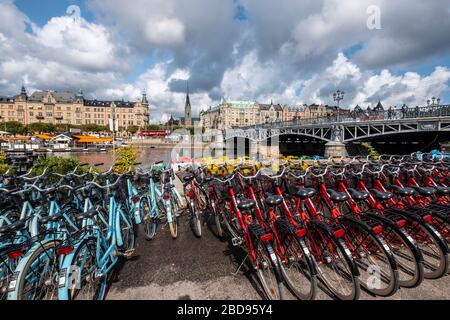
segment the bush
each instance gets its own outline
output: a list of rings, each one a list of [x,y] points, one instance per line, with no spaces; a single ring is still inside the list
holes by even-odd
[[[366,149],[372,160],[376,160],[379,159],[379,155],[378,151],[374,148],[370,142],[364,142],[360,144]]]
[[[122,147],[113,151],[113,156],[117,157],[113,165],[113,171],[119,174],[125,173],[125,172],[129,171],[133,164],[136,163],[139,154],[137,150],[132,146],[128,146],[126,147]]]
[[[70,158],[58,157],[50,157],[40,156],[34,164],[32,172],[33,176],[41,175],[47,167],[54,165],[51,170],[51,172],[55,172],[61,174],[66,174],[72,172],[80,163],[79,159],[71,157]],[[87,170],[85,167],[79,167],[78,172],[81,173]]]
[[[2,151],[0,151],[0,174],[4,174],[5,173],[10,169],[11,169],[11,166],[7,164],[6,159],[6,154]]]

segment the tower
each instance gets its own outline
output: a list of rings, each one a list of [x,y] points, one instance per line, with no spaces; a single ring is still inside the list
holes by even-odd
[[[145,123],[147,124],[150,123],[150,114],[149,105],[146,93],[146,92],[145,88],[142,92],[142,98],[141,102],[142,106],[144,109],[145,110],[144,115],[146,115],[147,119],[145,119]]]
[[[187,80],[187,90],[186,95],[185,112],[185,116],[184,125],[187,126],[192,126],[192,120],[191,107],[189,93],[189,84]]]
[[[27,101],[28,97],[26,89],[24,85],[22,85],[21,90],[19,97],[20,100],[23,101]]]

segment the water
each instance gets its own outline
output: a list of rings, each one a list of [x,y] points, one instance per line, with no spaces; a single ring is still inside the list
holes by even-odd
[[[62,152],[60,153],[56,152],[47,155],[50,156],[74,157],[79,159],[81,163],[87,163],[91,164],[100,163],[104,163],[103,168],[108,168],[112,166],[113,160],[112,154],[109,152]],[[137,148],[139,155],[138,162],[142,162],[143,166],[150,165],[154,163],[159,161],[163,161],[167,163],[171,161],[171,149],[165,148]]]

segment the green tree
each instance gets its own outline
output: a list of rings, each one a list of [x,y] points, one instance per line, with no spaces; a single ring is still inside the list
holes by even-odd
[[[62,174],[66,174],[74,171],[78,166],[77,173],[80,174],[85,172],[90,169],[84,166],[79,168],[80,161],[78,158],[72,157],[52,157],[40,156],[35,162],[33,167],[32,174],[33,176],[41,175],[47,167],[51,166],[51,172]],[[56,176],[52,176],[48,179],[50,183],[56,183],[61,179]],[[98,171],[96,169],[94,173]]]
[[[136,134],[139,130],[139,127],[137,126],[131,125],[133,126],[129,126],[126,131],[132,134]]]
[[[122,147],[113,151],[112,152],[115,157],[117,157],[113,165],[113,168],[114,172],[121,174],[126,172],[129,171],[133,164],[136,163],[137,159],[138,159],[139,153],[133,146],[129,146],[125,147]]]
[[[161,130],[162,130],[162,127],[159,125],[154,124],[150,124],[145,126],[144,126],[143,130],[146,131]]]
[[[373,146],[370,142],[364,142],[360,144],[366,149],[372,160],[376,160],[379,159],[379,154],[377,150]]]
[[[32,123],[27,126],[27,132],[34,133],[41,133],[39,134],[46,133],[55,133],[59,132],[57,126],[53,124],[47,123]]]
[[[99,133],[108,131],[108,128],[105,126],[103,126],[95,124],[86,124],[81,126],[81,130],[84,132],[92,132]]]
[[[1,129],[6,131],[14,135],[27,133],[26,132],[26,128],[22,123],[15,121],[11,121],[3,123]]]
[[[8,164],[7,163],[7,159],[6,154],[2,151],[0,151],[0,174],[3,174],[7,172],[12,167]]]

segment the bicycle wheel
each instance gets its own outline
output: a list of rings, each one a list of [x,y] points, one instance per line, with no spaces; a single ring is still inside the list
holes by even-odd
[[[140,207],[141,219],[141,223],[139,226],[140,231],[144,234],[146,240],[151,240],[155,237],[157,227],[157,223],[156,219],[152,218],[151,215],[151,206],[148,199],[146,197],[142,197],[144,198],[141,198]]]
[[[342,239],[334,237],[331,231],[323,224],[310,223],[308,227],[308,233],[307,244],[314,257],[317,264],[317,268],[318,276],[335,297],[341,300],[355,300],[359,298],[360,292],[359,271],[354,261],[350,251],[346,246]]]
[[[292,237],[285,240],[283,244],[286,251],[287,262],[283,264],[282,273],[283,277],[292,293],[299,299],[304,300],[312,300],[315,296],[317,288],[317,280],[316,276],[315,263],[307,248],[304,240]]]
[[[341,221],[345,226],[345,233],[344,238],[347,246],[351,251],[360,272],[360,283],[366,290],[376,295],[385,297],[394,294],[399,288],[397,265],[391,251],[384,241],[367,228],[357,222],[343,218]]]
[[[410,236],[412,236],[421,252],[424,260],[424,277],[427,279],[438,279],[447,273],[449,264],[448,257],[448,248],[446,243],[433,227],[423,222],[417,220],[415,221],[409,221],[406,227],[406,230]]]
[[[257,257],[258,265],[256,271],[258,277],[262,286],[262,288],[268,300],[281,300],[282,298],[281,287],[280,289],[281,283],[278,273],[277,269],[280,265],[278,258],[277,258],[271,245],[262,241],[258,241],[256,244],[255,250]]]
[[[401,228],[392,220],[369,212],[366,216],[382,224],[383,230],[380,235],[391,250],[393,254],[398,267],[399,279],[399,286],[409,288],[417,287],[422,282],[424,278],[423,257],[414,240]],[[400,219],[395,216],[396,221]]]
[[[216,237],[220,239],[221,240],[223,240],[224,235],[224,231],[222,226],[223,220],[223,215],[219,212],[215,201],[213,199],[210,204],[210,214],[208,218],[208,222]]]
[[[171,221],[168,222],[169,228],[169,230],[173,239],[176,239],[178,235],[178,213],[179,209],[178,202],[175,198],[174,200],[174,195],[171,195],[169,204],[167,204],[171,207],[169,208],[171,216]]]
[[[199,200],[192,198],[188,198],[190,199],[187,199],[188,206],[187,207],[189,211],[190,221],[191,227],[196,237],[200,238],[202,235],[202,231],[201,214],[199,206],[195,203]]]
[[[71,270],[69,270],[66,279],[76,279],[67,285],[68,291],[68,298],[71,300],[103,300],[104,298],[107,284],[107,279],[106,275],[101,275],[97,274],[97,241],[94,237],[86,240],[84,240],[78,247],[72,258],[71,266]],[[103,256],[104,251],[101,245],[99,255],[99,256]]]
[[[56,249],[60,243],[59,241],[49,241],[33,248],[36,249],[27,257],[18,264],[24,268],[21,268],[17,277],[17,281],[14,286],[14,291],[8,294],[8,299],[15,298],[18,300],[56,300],[58,297],[58,278],[59,272],[58,257],[56,253]],[[10,283],[10,289],[12,289],[13,283]]]
[[[118,247],[120,251],[124,253],[131,252],[134,250],[135,244],[135,225],[132,220],[129,214],[124,210],[124,206],[118,206],[119,213],[117,217],[119,219],[120,233],[122,240],[122,245]]]

